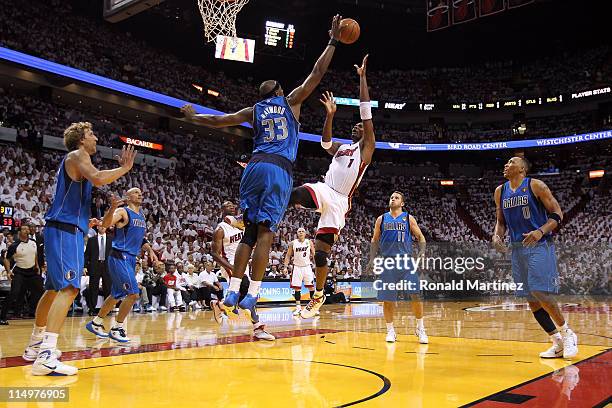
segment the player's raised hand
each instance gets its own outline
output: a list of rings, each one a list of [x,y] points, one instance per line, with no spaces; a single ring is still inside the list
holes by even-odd
[[[492,243],[495,249],[501,253],[507,253],[508,249],[499,235],[494,235],[492,239]]]
[[[336,112],[337,108],[333,93],[326,91],[326,92],[322,94],[322,99],[321,97],[320,101],[325,107],[327,113],[329,114],[333,114]]]
[[[367,62],[369,54],[365,54],[367,55],[363,59],[361,67],[356,64],[353,66],[356,68],[357,74],[361,77],[366,75],[366,72]]]
[[[342,16],[338,14],[334,16],[332,20],[332,24],[331,28],[328,33],[329,33],[330,38],[334,39],[335,40],[339,40],[341,31],[340,22],[342,20]]]
[[[125,203],[125,200],[122,199],[114,194],[112,194],[111,197],[111,203],[109,211],[113,211],[122,205],[126,204]]]
[[[528,247],[534,247],[542,238],[544,234],[538,229],[527,233],[523,234],[524,238],[522,242],[523,246]]]
[[[137,152],[136,151],[133,145],[128,146],[124,145],[121,152],[121,156],[117,155],[114,157],[119,161],[120,166],[128,170],[128,171],[132,169]]]
[[[186,104],[180,109],[183,114],[185,115],[186,119],[191,119],[196,115],[196,111],[195,110],[191,104]]]

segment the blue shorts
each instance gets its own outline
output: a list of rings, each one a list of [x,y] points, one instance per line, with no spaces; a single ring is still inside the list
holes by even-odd
[[[111,288],[111,296],[115,299],[122,299],[131,294],[139,294],[140,292],[135,274],[136,257],[128,253],[112,250],[108,258],[108,271],[112,281]]]
[[[374,288],[377,294],[377,300],[382,301],[397,301],[403,298],[408,299],[408,295],[415,294],[420,294],[419,285],[419,277],[418,273],[411,273],[411,271],[403,269],[405,270],[386,270],[375,277]],[[395,289],[391,289],[383,284],[391,284],[389,283],[401,284],[401,287],[396,287]],[[375,282],[380,279],[380,282]]]
[[[293,185],[293,180],[290,173],[281,167],[275,164],[263,161],[256,161],[248,164],[243,173],[240,185],[240,205],[245,215],[246,220],[253,223],[268,222],[271,231],[276,232],[279,224],[282,220],[289,201]]]
[[[538,243],[534,248],[523,247],[521,243],[517,243],[513,246],[511,259],[512,263],[512,271],[514,282],[523,284],[522,289],[515,292],[519,296],[528,296],[531,291],[536,291],[550,293],[558,293],[559,287],[559,277],[555,252],[555,248],[553,243],[545,241]]]
[[[84,233],[75,226],[67,224],[61,224],[59,227],[48,222],[43,232],[45,258],[46,258],[47,269],[45,281],[45,290],[59,291],[71,286],[80,290],[81,278],[84,267]]]

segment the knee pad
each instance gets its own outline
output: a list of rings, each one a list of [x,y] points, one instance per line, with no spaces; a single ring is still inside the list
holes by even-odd
[[[328,253],[324,251],[320,250],[316,250],[314,255],[315,263],[316,267],[322,267],[327,266],[327,259]]]
[[[247,223],[246,225],[245,223],[245,228],[243,236],[241,240],[241,243],[245,244],[252,248],[254,247],[257,241],[257,224],[253,223]]]
[[[318,233],[315,238],[331,246],[335,243],[335,234],[331,233]]]

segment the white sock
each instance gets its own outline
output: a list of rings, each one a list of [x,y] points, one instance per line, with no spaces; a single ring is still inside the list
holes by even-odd
[[[229,291],[238,292],[239,292],[242,279],[231,277],[230,280]]]
[[[422,318],[418,319],[416,319],[416,320],[417,326],[416,324],[417,329],[424,329],[424,319]]]
[[[123,328],[124,326],[124,322],[120,322],[116,321],[113,327],[114,328]]]
[[[45,332],[44,334],[42,343],[40,347],[40,352],[42,352],[46,350],[50,350],[52,351],[56,349],[57,345],[58,335],[59,337],[58,333]]]
[[[93,320],[93,322],[97,325],[102,325],[104,321],[103,318],[99,317],[100,316],[95,316]]]
[[[562,335],[565,335],[569,329],[567,322],[565,322],[559,329]]]
[[[249,294],[254,297],[257,297],[259,293],[259,291],[262,281],[258,281],[252,280],[250,283],[248,291],[248,295]]]
[[[300,308],[299,307],[301,306],[301,302],[300,301],[296,301],[296,307]]]
[[[554,344],[557,345],[562,343],[562,337],[560,333],[558,332],[550,336]]]
[[[260,322],[253,324],[253,329],[256,330],[260,328],[265,325],[261,322]]]
[[[34,324],[33,330],[31,336],[31,342],[39,341],[43,338],[46,327],[46,326],[39,327],[35,325]]]
[[[390,331],[394,331],[394,324],[393,322],[391,323],[386,323],[387,330],[388,332]]]
[[[318,298],[323,296],[323,290],[315,290],[314,297],[314,298]]]

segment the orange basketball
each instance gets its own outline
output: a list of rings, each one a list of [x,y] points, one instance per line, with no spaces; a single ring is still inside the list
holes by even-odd
[[[340,25],[341,29],[340,34],[340,41],[345,44],[351,44],[357,41],[360,35],[360,27],[358,23],[353,19],[349,18],[345,18],[340,21]]]

